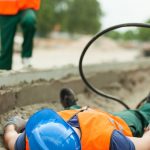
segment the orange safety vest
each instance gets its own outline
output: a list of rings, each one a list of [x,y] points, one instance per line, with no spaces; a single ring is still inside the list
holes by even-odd
[[[125,136],[132,136],[132,133],[130,129],[126,123],[125,122],[125,121],[118,117],[105,112],[98,110],[88,109],[82,112],[81,112],[73,110],[68,110],[60,112],[59,111],[59,115],[67,121],[68,120],[76,114],[77,114],[80,128],[81,132],[81,146],[82,150],[109,150],[110,146],[110,142],[112,133],[114,130],[118,130],[122,132]]]
[[[110,146],[110,142],[111,136],[114,130],[118,130],[127,136],[132,136],[132,133],[130,129],[126,123],[125,122],[125,121],[118,117],[105,112],[98,110],[89,109],[85,110],[65,110],[58,113],[65,121],[67,121],[75,115],[77,115],[81,132],[81,149],[84,150],[109,150]],[[26,150],[30,150],[29,147],[28,139],[26,137]]]
[[[25,146],[25,150],[30,150],[29,142],[27,137],[27,135],[25,139],[26,145]]]
[[[13,15],[17,14],[20,10],[31,9],[38,10],[40,6],[40,0],[0,0],[0,15]]]

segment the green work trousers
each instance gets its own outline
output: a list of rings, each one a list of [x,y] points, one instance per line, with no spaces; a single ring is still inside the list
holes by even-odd
[[[12,62],[13,46],[14,38],[17,28],[17,27],[19,23],[21,27],[23,32],[23,36],[24,40],[22,44],[22,50],[21,54],[22,58],[28,58],[32,56],[33,42],[33,40],[36,29],[35,24],[36,26],[36,16],[35,11],[31,9],[27,9],[27,10],[20,11],[18,14],[14,15],[0,15],[0,69],[4,69],[9,70],[12,68]]]
[[[126,110],[121,112],[115,113],[113,114],[120,117],[121,118],[127,123],[131,130],[133,134],[133,136],[137,137],[141,137],[142,136],[144,132],[144,128],[147,127],[150,122],[150,103],[146,103],[138,109],[134,110]]]
[[[72,106],[65,108],[65,110],[69,110],[80,109],[82,107],[78,105],[72,105]]]

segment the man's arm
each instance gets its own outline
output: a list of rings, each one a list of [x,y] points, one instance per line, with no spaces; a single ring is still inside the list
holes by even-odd
[[[6,147],[10,150],[14,150],[16,141],[19,135],[15,129],[15,125],[11,124],[12,125],[7,125],[6,129],[5,127],[4,136],[4,140]]]
[[[134,143],[136,150],[150,150],[150,130],[148,130],[148,132],[147,130],[141,138],[133,137],[127,137]]]
[[[10,150],[14,150],[15,148],[15,144],[17,139],[20,134],[20,133],[25,127],[26,123],[27,122],[18,116],[14,116],[16,117],[13,117],[9,119],[8,120],[5,125],[4,128],[4,140],[6,147]]]

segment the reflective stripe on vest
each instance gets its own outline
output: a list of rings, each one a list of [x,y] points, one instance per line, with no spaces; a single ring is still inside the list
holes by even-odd
[[[117,117],[105,112],[89,109],[82,112],[80,112],[76,110],[74,112],[69,110],[63,111],[58,113],[66,120],[68,120],[68,119],[73,117],[75,113],[76,114],[77,114],[79,122],[81,133],[82,136],[81,139],[82,150],[109,150],[110,145],[110,141],[112,133],[114,130],[118,130],[122,132],[124,135],[128,136],[132,136],[131,130],[130,130],[128,126],[121,118]]]
[[[0,0],[0,15],[14,15],[18,13],[18,11],[30,8],[36,10],[38,10],[40,6],[40,0]]]

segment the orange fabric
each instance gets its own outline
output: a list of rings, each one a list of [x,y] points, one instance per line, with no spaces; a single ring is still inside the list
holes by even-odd
[[[40,6],[40,0],[0,0],[0,15],[13,15],[17,14],[20,10],[28,9],[30,8],[36,10],[38,10]]]
[[[79,109],[75,109],[77,110],[64,110],[57,113],[66,121],[68,120],[73,116],[81,110]]]
[[[100,111],[89,109],[82,112],[80,112],[78,111],[80,110],[68,110],[60,112],[59,111],[59,115],[60,115],[66,120],[70,119],[76,113],[79,112],[79,113],[77,114],[79,122],[81,133],[81,140],[82,150],[109,150],[111,136],[114,129],[121,131],[124,135],[128,136],[132,136],[132,134],[128,126],[121,118],[117,117],[114,116],[108,113],[102,112],[104,111]]]
[[[25,148],[26,146],[25,150],[30,150],[29,146],[29,142],[26,136],[26,144]]]
[[[40,6],[40,0],[19,0],[18,6],[20,10],[22,10],[26,9],[31,8],[35,10],[38,10]]]

